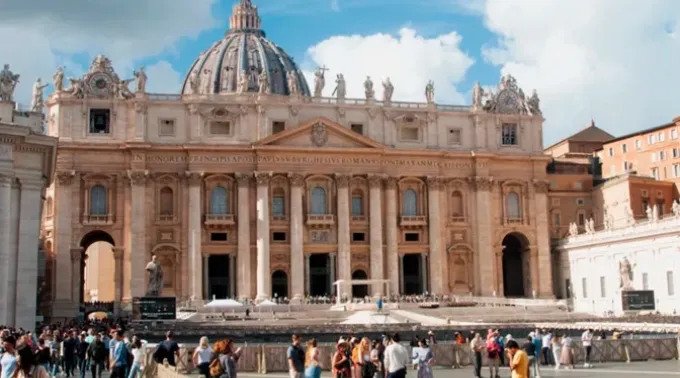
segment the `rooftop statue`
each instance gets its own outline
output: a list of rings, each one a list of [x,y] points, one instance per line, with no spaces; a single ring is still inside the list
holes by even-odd
[[[258,92],[261,94],[270,94],[269,79],[266,71],[263,70],[259,75],[258,78],[259,85]]]
[[[474,87],[473,88],[472,96],[473,98],[472,104],[475,109],[482,109],[483,107],[483,99],[485,95],[484,90],[481,86],[479,82],[476,82]]]
[[[53,76],[53,83],[54,91],[56,92],[60,92],[64,90],[64,76],[63,67],[58,67],[57,70]]]
[[[383,102],[387,103],[391,102],[394,90],[394,87],[389,77],[387,77],[385,81],[382,83],[383,87]]]
[[[34,83],[32,93],[31,112],[42,113],[44,105],[43,92],[45,88],[49,86],[49,84],[42,84],[41,78],[37,78],[36,82]]]
[[[9,64],[5,64],[3,69],[0,73],[0,101],[4,101],[9,102],[13,101],[13,97],[16,86],[19,81],[20,75],[13,73],[10,69]]]
[[[287,73],[287,77],[288,87],[290,95],[294,95],[298,94],[297,76],[295,72],[294,71],[290,71]]]
[[[322,67],[318,67],[314,75],[315,75],[314,97],[320,97],[322,96],[322,92],[325,86],[325,71],[329,71],[327,70],[329,69],[324,66]]]
[[[344,99],[346,96],[346,83],[343,74],[337,74],[336,81],[336,87],[333,92],[333,95],[337,95],[338,100],[339,99]]]
[[[370,77],[368,75],[364,83],[365,93],[366,98],[367,100],[371,100],[375,98],[375,92],[373,88],[373,82]]]
[[[136,93],[145,93],[147,80],[147,76],[144,70],[144,66],[140,66],[139,70],[134,72],[134,75],[136,79]]]
[[[434,93],[435,95],[434,83],[431,79],[427,84],[425,90],[425,96],[428,104],[433,104],[434,102]]]

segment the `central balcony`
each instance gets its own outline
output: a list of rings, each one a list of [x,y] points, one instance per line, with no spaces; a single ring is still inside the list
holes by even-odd
[[[425,227],[427,224],[427,216],[422,215],[420,216],[400,216],[400,227],[407,228],[416,228]]]
[[[205,214],[205,220],[204,224],[206,228],[213,229],[219,229],[231,227],[235,226],[235,220],[233,214]]]
[[[97,226],[114,225],[114,217],[110,214],[105,215],[85,215],[83,218],[83,225],[88,226]]]
[[[308,214],[306,221],[307,226],[314,228],[319,228],[332,227],[335,223],[335,216],[331,214]]]

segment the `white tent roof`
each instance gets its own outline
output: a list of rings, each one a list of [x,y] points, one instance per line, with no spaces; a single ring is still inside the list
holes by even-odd
[[[278,306],[278,304],[269,300],[265,300],[261,302],[256,306],[260,307],[263,307]]]
[[[234,308],[241,307],[244,305],[239,302],[235,300],[231,299],[217,299],[210,302],[203,307],[208,308]]]

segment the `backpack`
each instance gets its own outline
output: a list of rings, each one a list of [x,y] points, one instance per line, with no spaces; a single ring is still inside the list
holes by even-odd
[[[209,366],[209,372],[211,377],[216,377],[214,378],[221,377],[225,372],[225,370],[219,358],[214,358],[211,362]]]
[[[152,356],[155,362],[161,364],[166,359],[167,355],[167,351],[163,344],[159,343],[160,344],[157,344]]]

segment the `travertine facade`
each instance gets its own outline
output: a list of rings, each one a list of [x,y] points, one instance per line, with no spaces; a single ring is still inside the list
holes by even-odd
[[[236,297],[259,298],[331,294],[333,280],[357,278],[390,279],[393,293],[436,293],[552,297],[546,168],[549,159],[542,153],[542,119],[536,94],[526,98],[512,76],[503,77],[496,92],[486,96],[477,85],[472,106],[436,105],[432,86],[428,86],[425,103],[404,103],[391,100],[391,83],[385,82],[383,100],[376,100],[371,81],[364,83],[366,99],[344,99],[344,81],[335,98],[321,98],[325,71],[319,68],[313,90],[309,90],[303,76],[281,49],[265,43],[256,7],[244,0],[236,6],[228,36],[198,58],[179,96],[145,93],[146,74],[139,70],[135,93],[130,92],[105,57],[97,57],[86,76],[48,98],[49,135],[59,136],[57,179],[46,195],[55,219],[47,227],[57,275],[52,283],[54,317],[70,316],[83,296],[81,280],[85,255],[93,242],[109,242],[114,259],[114,299],[119,302],[145,294],[145,263],[155,253],[166,271],[163,294],[185,298]],[[245,43],[261,53],[247,56],[246,63],[233,57]],[[360,286],[353,295],[382,294],[376,286],[364,293]]]

